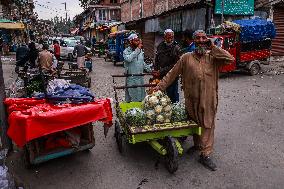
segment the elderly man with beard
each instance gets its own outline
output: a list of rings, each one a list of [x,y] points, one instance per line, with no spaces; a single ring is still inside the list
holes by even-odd
[[[158,45],[156,54],[155,59],[154,70],[158,73],[159,79],[162,79],[173,67],[177,62],[179,59],[181,54],[181,50],[176,41],[174,41],[174,32],[170,29],[166,29],[164,32],[164,41],[163,41]],[[178,84],[178,78],[175,79],[175,80],[171,85],[167,86],[166,93],[169,97],[173,103],[174,103],[179,101]]]
[[[144,70],[145,69],[149,71],[150,67],[145,64],[144,59],[144,53],[142,49],[143,45],[137,34],[131,34],[128,38],[130,46],[123,51],[125,74],[142,74]],[[136,87],[138,88],[130,88],[126,89],[125,94],[125,100],[126,102],[141,101],[145,98],[146,92],[145,94],[145,89],[141,87]],[[144,77],[142,76],[130,76],[126,78],[126,86],[140,85],[144,85]]]
[[[156,88],[156,90],[165,90],[170,84],[174,82],[179,75],[181,75],[183,84],[185,101],[185,105],[189,115],[202,129],[202,133],[201,136],[193,135],[194,145],[189,151],[201,150],[199,162],[209,169],[213,171],[217,170],[217,166],[212,160],[210,156],[213,151],[215,120],[217,110],[218,98],[218,87],[219,67],[234,62],[234,57],[228,52],[215,46],[207,37],[204,31],[198,29],[193,36],[196,47],[194,52],[184,54],[176,64],[162,80]]]

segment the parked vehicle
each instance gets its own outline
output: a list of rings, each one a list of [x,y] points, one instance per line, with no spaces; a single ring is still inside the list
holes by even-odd
[[[77,56],[73,54],[74,48],[76,44],[77,41],[75,40],[62,40],[60,43],[60,57],[63,59],[68,59],[70,61],[74,61],[76,57]]]
[[[234,29],[230,26],[225,26],[221,32],[217,35],[209,36],[212,41],[216,45],[226,50],[232,54],[235,58],[235,60],[232,64],[220,67],[220,72],[222,73],[231,72],[235,70],[243,70],[248,71],[250,75],[254,75],[258,74],[261,68],[260,63],[263,61],[268,61],[271,54],[271,40],[275,35],[275,29],[273,23],[265,20],[257,19],[253,19],[249,20],[245,20],[235,21],[241,25],[239,32],[235,30],[238,25],[233,25]],[[251,24],[252,21],[254,25]]]
[[[123,30],[125,31],[114,32],[116,33],[112,33],[108,36],[115,39],[115,43],[110,43],[108,46],[109,51],[107,51],[107,55],[106,53],[107,58],[111,59],[114,65],[116,65],[117,62],[121,62],[124,60],[123,57],[123,52],[126,47],[128,39],[127,41],[127,39],[132,32],[134,32],[135,31]]]

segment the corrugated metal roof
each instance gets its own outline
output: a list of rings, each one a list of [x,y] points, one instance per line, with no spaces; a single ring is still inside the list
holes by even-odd
[[[192,5],[203,2],[205,0],[184,0],[183,4],[182,4],[179,6],[173,8],[166,11],[160,12],[162,13],[152,15],[147,17],[145,17],[138,19],[129,21],[124,24],[126,24],[134,22],[139,21],[145,20],[158,17],[158,16],[166,14],[177,11],[177,10],[181,10],[185,8],[186,7],[192,6]]]

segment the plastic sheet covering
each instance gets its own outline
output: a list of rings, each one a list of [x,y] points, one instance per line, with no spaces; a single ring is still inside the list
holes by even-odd
[[[44,93],[38,93],[34,95],[34,97],[41,98],[47,98],[54,103],[78,103],[89,102],[94,100],[94,96],[89,89],[75,84],[71,84],[65,80],[63,79],[56,79],[51,81],[50,81],[47,88],[47,94],[45,97]]]
[[[243,42],[248,42],[259,41],[263,40],[267,38],[271,38],[272,39],[276,36],[276,32],[275,27],[272,21],[268,21],[264,19],[256,18],[254,19],[234,20],[233,22],[240,25],[241,26],[240,41]]]
[[[49,134],[54,133],[72,128],[83,125],[88,123],[97,121],[101,121],[105,123],[105,125],[112,126],[112,118],[111,99],[101,99],[94,102],[87,103],[78,105],[71,104],[57,105],[50,104],[43,100],[30,99],[20,98],[7,98],[4,103],[6,104],[9,116],[8,119],[9,124],[8,135],[19,147],[23,147],[29,141]]]
[[[182,13],[182,31],[189,30],[194,30],[192,31],[199,30],[205,30],[206,16],[206,9],[204,8],[200,8],[202,9],[191,10],[187,10]]]

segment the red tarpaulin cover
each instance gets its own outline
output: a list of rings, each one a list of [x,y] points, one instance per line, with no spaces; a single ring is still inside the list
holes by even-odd
[[[53,133],[65,130],[79,126],[92,122],[101,121],[110,126],[111,126],[112,122],[112,114],[111,103],[110,99],[103,99],[83,104],[76,104],[78,105],[71,104],[55,105],[47,103],[45,100],[41,100],[22,98],[7,98],[4,103],[6,104],[8,113],[9,115],[8,120],[9,124],[8,135],[19,147],[23,147],[28,141]]]

